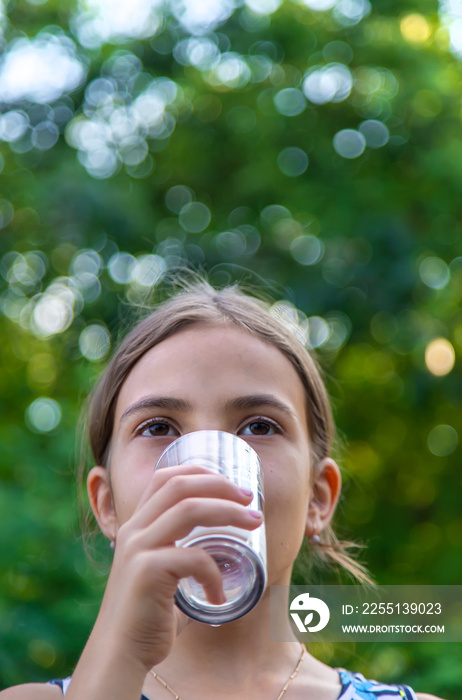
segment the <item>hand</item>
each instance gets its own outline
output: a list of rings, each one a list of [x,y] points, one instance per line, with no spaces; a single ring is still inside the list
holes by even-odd
[[[219,566],[206,551],[196,547],[183,548],[175,546],[175,541],[182,539],[196,526],[233,526],[250,530],[259,526],[262,520],[246,508],[253,496],[242,491],[228,479],[199,466],[184,465],[157,470],[132,516],[118,531],[114,559],[98,622],[119,638],[130,656],[143,664],[147,671],[166,657],[169,653],[175,637],[185,626],[187,619],[174,605],[174,593],[181,578],[192,576],[202,585],[210,604],[220,604],[225,602]]]

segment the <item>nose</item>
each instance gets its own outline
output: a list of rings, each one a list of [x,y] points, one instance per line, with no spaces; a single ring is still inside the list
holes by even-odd
[[[184,431],[182,434],[188,434],[193,432],[206,431],[204,430],[227,432],[231,434],[236,434],[235,425],[232,424],[229,418],[224,415],[221,415],[217,409],[212,409],[195,413],[183,427]]]

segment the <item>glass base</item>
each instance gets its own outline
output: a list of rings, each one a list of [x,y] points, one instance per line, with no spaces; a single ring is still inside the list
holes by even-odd
[[[262,596],[266,586],[266,576],[262,562],[253,550],[240,540],[228,537],[208,535],[190,542],[185,546],[199,546],[206,550],[216,561],[222,574],[223,588],[226,598],[226,602],[220,605],[213,605],[207,600],[202,586],[192,577],[180,581],[175,596],[178,607],[186,614],[193,619],[213,625],[218,625],[238,619],[250,611],[258,602]]]

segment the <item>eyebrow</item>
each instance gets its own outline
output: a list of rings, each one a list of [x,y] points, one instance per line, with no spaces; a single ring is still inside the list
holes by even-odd
[[[190,413],[194,411],[194,405],[183,399],[173,397],[157,396],[148,396],[141,399],[127,408],[121,417],[120,423],[124,422],[130,416],[140,413],[149,409],[158,408],[166,410],[186,413]],[[256,394],[254,395],[247,395],[228,400],[225,404],[225,409],[229,410],[250,409],[261,407],[261,406],[273,408],[293,419],[297,418],[296,412],[285,403],[281,401],[272,395],[264,394]]]
[[[133,404],[125,410],[120,419],[120,423],[124,422],[129,417],[134,414],[140,413],[148,409],[157,408],[174,411],[183,412],[191,412],[193,408],[192,404],[182,399],[170,397],[154,396],[148,396]]]
[[[291,418],[297,418],[296,412],[286,404],[272,395],[262,394],[255,395],[248,395],[232,399],[226,402],[225,407],[231,409],[251,409],[263,406],[276,409],[277,410]]]

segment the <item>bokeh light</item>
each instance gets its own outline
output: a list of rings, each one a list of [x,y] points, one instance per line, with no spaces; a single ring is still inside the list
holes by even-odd
[[[42,639],[32,639],[27,646],[27,652],[29,657],[40,667],[46,669],[51,668],[56,661],[57,657],[57,652],[54,646],[48,640]],[[38,5],[43,4],[43,0],[28,0],[31,4]]]
[[[216,237],[216,247],[227,259],[244,255],[246,251],[247,243],[246,238],[243,232],[239,230],[233,231],[226,231],[219,233]]]
[[[110,276],[117,284],[127,284],[132,278],[133,270],[136,264],[136,259],[131,255],[127,253],[117,252],[109,259],[107,267]]]
[[[201,0],[201,3],[196,0],[177,0],[170,5],[170,9],[184,30],[192,34],[205,35],[215,30],[217,26],[231,16],[236,8],[234,0]]]
[[[278,112],[286,116],[296,116],[302,113],[306,107],[306,100],[303,94],[300,90],[293,88],[286,88],[277,93],[274,98],[274,105]]]
[[[324,243],[318,238],[310,234],[300,236],[294,239],[290,246],[290,252],[292,256],[299,264],[307,266],[316,264],[322,257],[324,253]]]
[[[79,337],[79,348],[82,355],[83,356],[92,361],[98,361],[104,358],[107,354],[110,348],[111,341],[109,332],[107,328],[100,324],[93,324],[86,327],[81,333]]]
[[[21,138],[27,131],[29,127],[29,116],[24,112],[20,110],[11,110],[0,116],[0,139],[7,142],[13,142]]]
[[[73,310],[71,305],[63,298],[50,294],[45,294],[40,297],[35,306],[32,317],[33,325],[37,335],[45,338],[62,332],[68,328],[71,324],[73,319]]]
[[[218,59],[220,52],[216,40],[214,41],[212,37],[189,37],[179,41],[175,46],[173,50],[173,56],[178,63],[185,66],[190,65],[202,70],[210,70]]]
[[[236,3],[231,0],[203,0],[199,3],[192,0],[177,0],[167,6],[159,0],[135,0],[129,4],[119,0],[80,0],[78,11],[74,14],[71,24],[82,45],[88,48],[96,48],[106,42],[120,42],[137,38],[141,39],[154,36],[163,28],[164,12],[172,13],[184,32],[199,36],[210,34],[236,10]],[[247,0],[246,4],[250,12],[258,17],[276,12],[282,0]],[[345,5],[344,11],[350,6]]]
[[[292,218],[291,212],[285,207],[280,205],[274,204],[266,207],[261,211],[260,216],[262,221],[266,227],[271,228],[279,222],[283,220]]]
[[[182,208],[192,202],[194,198],[194,192],[188,187],[181,185],[177,185],[170,188],[165,195],[165,203],[169,210],[175,214],[179,214]]]
[[[361,123],[358,130],[364,137],[366,141],[366,145],[370,148],[376,149],[384,146],[388,143],[390,136],[388,128],[383,122],[376,120],[366,120]]]
[[[289,147],[282,150],[278,155],[277,162],[279,168],[283,174],[289,177],[296,177],[301,175],[308,169],[308,157],[302,149],[295,147]]]
[[[246,61],[240,54],[233,52],[226,52],[221,54],[216,62],[211,69],[204,74],[205,80],[212,86],[216,88],[232,89],[244,87],[251,79],[251,71]]]
[[[454,54],[458,57],[462,57],[462,9],[459,0],[439,0],[440,14],[443,21],[443,25],[449,29],[450,47]]]
[[[428,435],[427,444],[429,450],[433,455],[441,457],[450,455],[456,450],[458,443],[458,435],[455,429],[451,426],[443,424],[433,428]]]
[[[38,149],[42,151],[48,150],[54,146],[58,140],[59,136],[59,130],[56,124],[51,121],[45,121],[38,124],[32,132],[31,137],[31,144]]]
[[[24,307],[30,317],[24,316],[24,322],[38,337],[45,338],[62,333],[71,325],[76,314],[80,313],[84,304],[83,296],[75,280],[70,277],[60,277],[53,280],[44,292],[37,295],[31,302],[31,308]]]
[[[12,221],[14,214],[14,209],[11,203],[7,200],[1,199],[0,202],[0,229],[5,227]]]
[[[425,352],[425,362],[429,371],[436,376],[443,376],[449,373],[453,369],[455,362],[455,352],[451,343],[446,338],[436,338],[427,345]]]
[[[309,70],[303,82],[303,92],[311,103],[318,105],[330,102],[339,102],[344,100],[350,95],[354,82],[352,73],[346,66],[340,63],[332,63],[322,67],[316,66]]]
[[[338,40],[334,40],[329,42],[323,47],[322,54],[327,63],[340,63],[348,65],[353,59],[353,51],[351,46],[346,41]]]
[[[38,284],[45,274],[47,266],[47,262],[44,254],[39,251],[29,251],[23,255],[15,251],[11,251],[3,256],[0,267],[1,274],[8,283],[11,290],[16,291],[23,294],[30,293],[35,290]]]
[[[390,100],[398,94],[399,90],[399,83],[392,71],[387,68],[378,67],[360,66],[355,71],[355,81],[354,86],[355,92],[364,97],[369,103],[373,97],[379,97],[382,99]]]
[[[34,39],[19,38],[11,43],[8,47],[0,65],[0,100],[8,104],[12,104],[26,100],[39,103],[47,103],[55,101],[65,93],[74,90],[81,85],[85,76],[85,69],[81,61],[77,58],[75,45],[67,36],[42,32]]]
[[[280,6],[282,4],[282,0],[246,0],[245,4],[252,12],[258,15],[265,15],[270,14],[276,11]]]
[[[431,29],[429,24],[425,17],[417,13],[413,13],[404,17],[400,23],[400,29],[403,36],[406,40],[412,43],[423,43],[428,40],[431,34]]]
[[[148,157],[148,139],[165,140],[173,133],[176,125],[175,114],[177,105],[182,102],[182,93],[179,87],[170,79],[159,77],[152,80],[138,93],[127,94],[127,83],[132,84],[141,71],[140,60],[128,52],[116,54],[107,67],[113,78],[97,78],[88,85],[85,94],[84,114],[76,116],[68,125],[65,133],[67,142],[78,151],[79,160],[93,177],[103,179],[113,176],[123,164],[129,168],[138,167]]]
[[[304,313],[295,307],[296,306],[287,300],[277,302],[271,306],[270,312],[277,320],[288,328],[298,339],[302,344],[308,347],[309,345],[309,323],[308,319]]]
[[[329,325],[329,335],[322,347],[329,351],[338,351],[349,339],[352,329],[352,325],[351,321],[347,315],[339,311],[329,312],[326,316],[326,320]]]
[[[419,269],[419,274],[422,281],[425,285],[433,289],[441,289],[448,284],[450,277],[450,270],[448,265],[441,259],[435,256],[426,257],[420,264]]]
[[[26,422],[31,430],[40,433],[47,433],[55,429],[61,421],[62,413],[59,403],[53,399],[45,397],[41,397],[33,401],[28,407],[26,411]]]
[[[133,0],[129,3],[119,0],[82,0],[79,4],[79,12],[74,16],[72,25],[78,36],[80,43],[87,48],[97,48],[103,43],[111,41],[121,41],[131,38],[144,38],[154,35],[160,27],[162,22],[161,3],[157,0]]]
[[[359,157],[364,151],[366,147],[366,140],[363,134],[358,131],[351,129],[343,129],[335,134],[333,141],[333,145],[336,152],[342,157],[348,159],[353,159]]]
[[[345,27],[353,26],[357,24],[371,12],[371,5],[369,0],[337,0],[333,13],[334,18],[335,18],[340,26]]]
[[[312,9],[318,11],[325,11],[331,9],[335,5],[337,0],[303,0],[303,4]]]
[[[330,329],[329,325],[325,319],[319,316],[311,316],[308,320],[308,346],[314,349],[321,347],[328,339],[330,334]]]
[[[164,259],[158,255],[146,254],[138,257],[132,272],[130,281],[141,287],[150,288],[156,285],[162,278],[166,271],[167,267]]]
[[[184,230],[193,233],[198,233],[204,231],[210,223],[211,215],[209,208],[204,204],[200,202],[192,202],[183,206],[179,214],[179,221]]]

